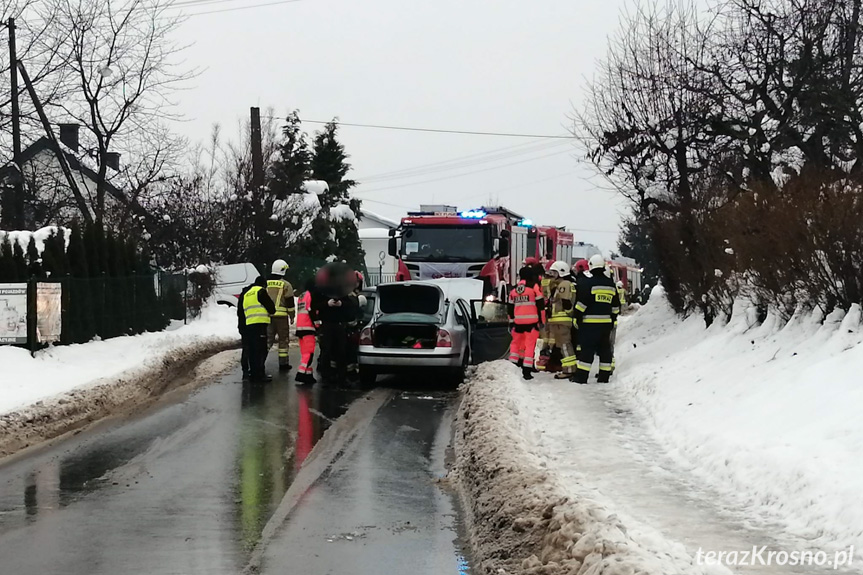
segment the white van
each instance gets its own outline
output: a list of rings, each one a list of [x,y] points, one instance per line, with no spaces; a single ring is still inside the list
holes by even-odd
[[[215,271],[215,284],[214,293],[217,303],[234,307],[238,305],[239,297],[243,289],[254,281],[260,275],[252,263],[240,263],[216,266]]]

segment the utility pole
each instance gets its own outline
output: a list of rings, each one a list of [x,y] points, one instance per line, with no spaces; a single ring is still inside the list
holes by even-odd
[[[11,102],[13,148],[13,162],[17,172],[13,177],[13,188],[5,190],[3,206],[3,226],[11,230],[24,228],[24,209],[23,176],[20,163],[21,150],[20,113],[18,97],[18,78],[16,38],[16,27],[14,18],[10,17],[7,22],[10,62]]]
[[[260,116],[260,109],[256,107],[250,108],[251,142],[252,166],[252,185],[255,193],[257,194],[264,183],[262,148],[262,136]]]
[[[264,246],[266,239],[266,229],[267,223],[262,191],[264,183],[261,124],[260,119],[260,109],[256,107],[250,107],[250,141],[252,160],[252,188],[251,193],[254,205],[254,216],[256,244],[253,249],[255,253],[255,264],[261,267],[262,274],[266,265],[266,250]]]

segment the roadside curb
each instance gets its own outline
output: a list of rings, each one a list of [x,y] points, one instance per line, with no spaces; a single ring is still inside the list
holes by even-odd
[[[93,381],[61,395],[40,401],[15,411],[0,415],[0,463],[5,463],[4,459],[67,434],[81,432],[86,428],[108,418],[146,408],[170,391],[191,385],[208,376],[217,375],[219,371],[201,374],[196,373],[198,365],[212,355],[238,347],[238,342],[233,338],[210,338],[177,348],[150,360],[143,365],[120,373],[114,376]]]

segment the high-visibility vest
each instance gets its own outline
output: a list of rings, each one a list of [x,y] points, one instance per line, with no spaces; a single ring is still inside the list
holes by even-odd
[[[284,317],[288,316],[288,308],[283,305],[284,294],[287,287],[287,281],[272,279],[267,281],[267,290],[276,307],[276,311],[273,317]]]
[[[526,283],[521,282],[510,292],[510,299],[514,304],[514,323],[518,325],[529,325],[536,324],[540,321],[536,303],[537,299],[541,297],[541,291],[535,287],[527,287]]]
[[[312,299],[310,291],[306,291],[299,299],[298,304],[296,323],[297,330],[314,330],[314,324],[310,316],[311,302]]]
[[[258,297],[258,293],[262,288],[259,286],[254,286],[245,293],[243,300],[243,307],[246,323],[246,325],[267,324],[271,324],[270,316],[264,306],[260,304]]]

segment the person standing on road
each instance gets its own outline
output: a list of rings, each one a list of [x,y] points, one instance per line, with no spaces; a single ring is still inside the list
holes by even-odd
[[[560,351],[562,372],[555,374],[555,379],[568,379],[575,370],[576,360],[575,349],[572,342],[572,311],[574,303],[576,286],[570,273],[570,266],[562,261],[555,261],[549,269],[559,279],[552,293],[551,310],[551,316],[549,320],[550,334]]]
[[[599,354],[600,368],[597,382],[608,383],[614,368],[614,361],[611,334],[620,312],[620,300],[614,280],[605,273],[605,262],[601,255],[594,255],[590,260],[590,276],[579,282],[575,307],[575,317],[578,324],[580,349],[578,356],[575,375],[572,381],[582,384],[587,384],[595,355]]]
[[[312,294],[315,283],[311,277],[305,284],[305,290],[299,298],[297,307],[296,324],[296,335],[299,341],[301,359],[296,378],[297,385],[310,384],[316,383],[313,373],[312,363],[316,345],[316,318],[314,309],[312,305]]]
[[[510,293],[508,308],[510,319],[513,323],[511,349],[509,358],[511,362],[522,367],[522,373],[525,380],[533,380],[534,359],[539,332],[545,322],[545,305],[536,273],[532,267],[526,266],[519,271],[520,282]]]
[[[289,353],[290,325],[295,319],[295,298],[292,285],[283,278],[289,267],[284,260],[279,259],[273,262],[270,277],[267,282],[267,293],[276,306],[276,310],[269,327],[268,348],[271,348],[278,337],[278,353],[279,371],[285,371],[290,370]]]
[[[542,347],[537,365],[538,371],[552,371],[550,364],[552,351],[555,347],[555,343],[550,325],[546,324],[544,328],[540,331],[540,336],[542,340]],[[543,268],[541,263],[537,263],[539,275],[541,278],[541,290],[546,307],[546,316],[550,318],[551,312],[551,305],[552,295],[559,280],[551,271]]]
[[[271,381],[273,377],[265,374],[265,364],[267,353],[267,346],[268,330],[270,323],[270,316],[276,312],[276,306],[267,293],[266,288],[267,284],[263,277],[259,276],[254,283],[244,288],[239,297],[237,309],[238,319],[238,325],[242,339],[243,350],[241,360],[244,378],[259,383]]]

